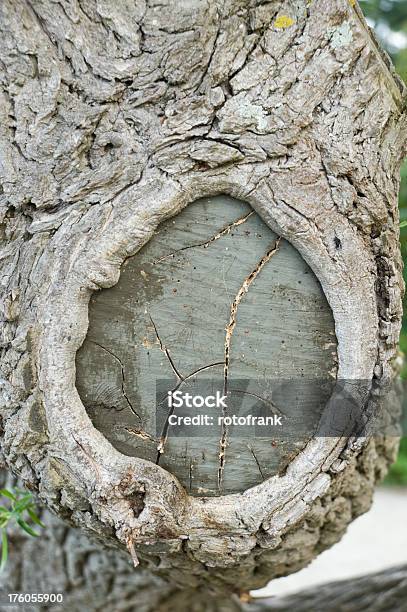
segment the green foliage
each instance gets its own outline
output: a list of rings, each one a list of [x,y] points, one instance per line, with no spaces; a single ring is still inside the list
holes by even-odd
[[[393,465],[386,479],[386,484],[407,486],[407,437],[404,437],[401,441],[399,455],[397,462]]]
[[[407,82],[407,44],[402,45],[403,35],[407,37],[407,2],[404,0],[360,0],[359,4],[367,18],[369,22],[374,28],[378,37],[392,58],[398,73]]]
[[[407,28],[407,8],[405,0],[360,0],[359,3],[365,15],[376,23],[383,22],[390,27],[391,30],[398,31],[404,27]]]
[[[36,537],[39,535],[29,524],[26,520],[30,520],[36,525],[40,527],[45,527],[35,512],[35,505],[31,493],[17,488],[13,491],[6,489],[0,489],[0,496],[5,498],[7,506],[1,505],[0,510],[1,551],[0,564],[0,573],[4,568],[7,561],[8,553],[7,527],[14,522],[22,529],[31,536]]]

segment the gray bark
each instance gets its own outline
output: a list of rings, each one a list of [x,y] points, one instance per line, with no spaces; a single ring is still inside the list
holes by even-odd
[[[407,599],[407,566],[396,567],[378,573],[307,589],[292,595],[248,600],[247,594],[225,596],[198,589],[179,589],[148,572],[142,570],[135,572],[129,560],[121,552],[104,550],[98,543],[91,541],[78,530],[69,527],[45,509],[40,508],[41,517],[46,525],[39,540],[35,540],[20,529],[14,529],[10,535],[10,556],[6,570],[0,577],[0,591],[3,602],[5,593],[20,593],[33,592],[62,593],[65,597],[62,605],[33,605],[24,607],[25,612],[55,612],[68,610],[74,612],[105,610],[109,612],[171,612],[175,610],[190,610],[197,612],[287,612],[294,610],[304,612],[404,612]],[[2,486],[13,486],[16,480],[9,477],[2,471]],[[0,605],[1,612],[21,612],[21,607]]]
[[[259,612],[264,609],[270,612],[287,612],[294,609],[299,612],[319,611],[334,612],[402,612],[406,609],[407,593],[407,566],[403,565],[369,575],[343,581],[329,583],[302,591],[296,594],[267,601],[258,606],[253,606],[253,612]]]
[[[279,473],[243,492],[213,498],[191,497],[172,473],[144,459],[121,455],[92,424],[75,387],[75,358],[88,330],[88,304],[93,291],[113,286],[119,280],[121,264],[147,243],[160,224],[196,199],[224,193],[247,202],[274,232],[295,248],[319,280],[335,322],[339,377],[387,383],[393,376],[401,317],[402,286],[397,204],[400,165],[406,142],[405,90],[369,32],[357,6],[346,0],[283,0],[264,3],[253,0],[119,3],[107,0],[87,0],[67,2],[7,0],[0,5],[1,97],[2,362],[2,453],[4,461],[57,515],[108,545],[127,551],[134,561],[181,586],[236,590],[260,587],[272,578],[296,571],[341,537],[349,521],[368,509],[375,484],[395,456],[396,439],[357,439],[346,432],[335,438],[315,438]]]

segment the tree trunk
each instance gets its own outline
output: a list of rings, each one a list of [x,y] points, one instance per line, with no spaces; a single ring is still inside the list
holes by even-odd
[[[10,537],[10,556],[8,564],[0,580],[0,610],[6,612],[21,612],[21,606],[4,606],[8,593],[62,593],[65,598],[61,606],[32,605],[24,607],[25,612],[39,612],[65,610],[75,612],[105,610],[119,612],[170,612],[176,610],[235,612],[289,612],[294,609],[303,612],[323,610],[329,612],[404,612],[407,595],[407,566],[396,567],[385,571],[344,581],[329,583],[302,591],[293,595],[253,599],[243,596],[219,597],[219,594],[197,589],[179,589],[148,572],[141,570],[135,573],[130,561],[121,552],[104,550],[99,544],[92,542],[78,530],[67,526],[48,511],[42,509],[41,516],[46,525],[39,541],[31,538],[20,529],[13,530]],[[14,485],[15,481],[2,471],[2,486]]]
[[[62,605],[26,605],[23,610],[27,612],[68,610],[74,612],[104,610],[148,612],[178,610],[240,610],[239,600],[225,598],[223,602],[209,593],[201,594],[195,589],[180,590],[147,571],[141,570],[135,571],[131,560],[122,552],[104,549],[98,542],[90,540],[77,529],[70,527],[41,506],[39,515],[46,526],[38,539],[29,536],[18,527],[14,527],[9,534],[9,559],[5,570],[0,576],[0,610],[10,612],[21,611],[21,605],[5,606],[9,593],[61,593],[64,599]],[[3,470],[1,476],[1,486],[13,487],[20,484]]]
[[[133,562],[172,582],[170,588],[207,589],[218,598],[260,587],[273,578],[296,571],[340,538],[350,521],[369,508],[374,487],[394,458],[398,440],[393,436],[369,436],[356,430],[342,388],[367,422],[380,405],[382,390],[393,379],[401,317],[402,282],[397,203],[400,165],[406,144],[405,89],[372,36],[357,6],[347,0],[206,1],[117,3],[109,0],[70,2],[6,0],[0,6],[1,93],[2,351],[1,451],[5,463],[57,516],[96,538],[103,545],[127,551]],[[182,383],[193,369],[220,364],[225,387],[237,362],[236,375],[250,378],[268,364],[271,353],[281,365],[273,374],[297,378],[302,370],[334,374],[336,383],[315,433],[273,452],[272,439],[243,451],[224,427],[203,458],[192,444],[185,454],[175,439],[168,449],[165,428],[156,435],[145,427],[152,410],[145,411],[140,389],[147,384],[147,372],[159,373],[161,360]],[[213,257],[225,238],[241,260],[239,274],[232,275],[229,299],[216,303],[215,340],[208,341],[201,360],[191,360],[196,348],[175,348],[186,367],[180,371],[154,320],[171,321],[157,301],[158,285],[144,268],[146,253],[164,259],[176,251],[194,257],[181,226],[199,198],[209,198],[206,223],[200,208],[199,266]],[[100,308],[101,296],[126,295],[126,266],[136,277],[140,305],[132,310],[139,371],[128,381],[129,363],[108,333],[121,307]],[[228,195],[261,230],[257,255],[238,217],[228,213],[219,226],[217,195]],[[323,315],[305,307],[297,344],[287,329],[274,336],[273,329],[287,309],[292,315],[313,292]],[[259,348],[259,358],[236,357],[246,315],[251,329],[263,330],[250,349]],[[198,313],[190,302],[193,337],[209,328],[205,302]],[[121,410],[119,440],[105,414],[108,409]],[[180,287],[188,287],[188,275],[177,257]],[[299,298],[290,311],[288,296],[295,280]],[[155,362],[143,370],[140,364],[150,346]],[[109,382],[108,391],[98,388],[98,367]],[[162,291],[177,291],[167,270]],[[271,295],[277,278],[285,279],[279,294]],[[156,231],[165,248],[159,255],[153,237]],[[222,352],[208,355],[221,337]],[[168,220],[181,213],[166,236]],[[96,363],[91,342],[100,344]]]
[[[300,612],[307,612],[311,610],[331,612],[386,612],[390,611],[401,612],[405,611],[407,596],[407,566],[404,565],[373,574],[343,581],[339,581],[308,589],[287,597],[278,597],[273,600],[264,601],[258,606],[253,605],[253,612],[260,612],[265,609],[271,612],[287,612],[294,609]]]

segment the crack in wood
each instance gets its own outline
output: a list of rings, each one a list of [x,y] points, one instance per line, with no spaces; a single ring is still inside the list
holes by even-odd
[[[244,280],[231,305],[229,322],[226,328],[226,333],[224,349],[224,395],[227,395],[228,391],[229,365],[230,363],[230,350],[233,333],[236,326],[238,308],[244,296],[261,271],[268,262],[279,249],[281,238],[280,236],[268,250],[253,270]],[[218,476],[218,489],[222,490],[224,470],[226,459],[226,453],[228,433],[228,427],[222,419],[222,432],[220,440]],[[227,417],[227,407],[222,408],[223,417]]]
[[[178,381],[183,381],[184,377],[180,374],[173,361],[169,351],[163,343],[158,333],[158,330],[156,325],[150,314],[149,313],[149,317],[154,329],[158,343],[159,343],[160,350],[165,354],[170,364],[171,368],[176,376]]]
[[[163,429],[157,449],[158,453],[156,463],[158,466],[161,456],[164,452],[164,448],[168,438],[169,419],[174,412],[174,407],[171,407],[167,414]],[[177,384],[170,392],[173,393],[179,389],[182,385],[182,384],[195,375],[210,368],[220,366],[224,366],[224,361],[220,362],[217,362],[198,368],[191,373],[186,376],[181,378]],[[162,404],[165,400],[167,396],[163,396],[165,397],[159,402],[158,406]]]
[[[141,421],[141,417],[134,408],[126,392],[125,370],[124,365],[120,358],[113,352],[94,340],[90,339],[91,342],[109,354],[119,363],[121,370],[121,377],[122,379],[121,384],[121,388],[122,394],[125,399],[128,406],[133,414]]]
[[[174,256],[180,252],[194,248],[200,248],[198,247],[208,248],[211,244],[225,235],[229,234],[232,229],[246,222],[248,218],[254,214],[254,211],[250,211],[250,212],[227,225],[209,239],[207,241],[183,247],[162,257],[158,259],[153,261],[152,264],[154,265]]]
[[[184,376],[180,373],[171,356],[169,351],[162,341],[155,323],[150,314],[149,317],[153,326],[160,349],[166,356],[177,379],[177,385],[170,391],[173,393],[180,388],[182,384],[195,375],[210,368],[218,366],[224,366],[224,362],[217,362],[199,367],[188,375]],[[167,414],[166,418],[157,448],[158,452],[156,460],[156,464],[158,465],[162,454],[164,453],[164,449],[168,438],[168,434],[169,420],[174,411],[174,407],[171,407]],[[167,396],[166,396],[159,402],[157,407],[163,403]]]
[[[246,395],[253,397],[259,400],[269,407],[273,413],[277,414],[278,416],[282,416],[286,417],[286,414],[277,407],[272,401],[262,397],[255,393],[237,389],[230,389],[231,394],[232,392],[237,394]]]
[[[260,464],[256,455],[253,449],[249,444],[248,447],[248,448],[252,455],[257,465],[258,469],[263,481],[265,480],[265,477],[262,471]]]
[[[138,437],[143,440],[148,440],[153,442],[156,443],[157,441],[155,438],[143,430],[141,429],[136,429],[129,427],[124,427],[124,430],[133,435]]]
[[[238,308],[244,296],[248,291],[251,285],[257,277],[265,265],[278,250],[281,238],[278,238],[262,258],[256,267],[244,280],[236,296],[231,305],[229,322],[226,328],[226,332],[224,353],[225,357],[224,378],[224,391],[227,392],[230,355],[230,348],[232,337],[236,324]]]

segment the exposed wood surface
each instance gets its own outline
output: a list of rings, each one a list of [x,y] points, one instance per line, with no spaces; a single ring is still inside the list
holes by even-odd
[[[174,474],[190,493],[203,495],[240,492],[285,469],[288,462],[306,443],[305,429],[312,435],[329,395],[329,387],[322,395],[317,380],[333,381],[336,375],[336,340],[332,313],[315,276],[296,250],[286,241],[281,241],[248,205],[228,197],[220,196],[198,201],[173,218],[163,223],[145,247],[123,264],[119,281],[114,287],[94,294],[89,305],[89,332],[77,358],[77,386],[92,421],[121,452],[153,461]],[[223,411],[206,411],[214,415],[213,426],[182,429],[185,435],[179,436],[177,427],[166,429],[168,405],[156,401],[156,382],[167,378],[167,388],[194,391],[191,381],[204,378],[209,392],[212,387],[222,392],[237,388],[235,381],[247,381],[238,414],[257,414],[254,407],[262,405],[266,415],[283,414],[283,426],[264,428],[264,436],[254,427],[221,427],[216,418]],[[298,436],[294,430],[292,419],[298,418]],[[288,395],[290,379],[297,390]],[[190,415],[205,413],[191,407]],[[160,397],[166,399],[163,386]],[[290,418],[290,430],[284,417]],[[300,394],[300,381],[305,383]]]

